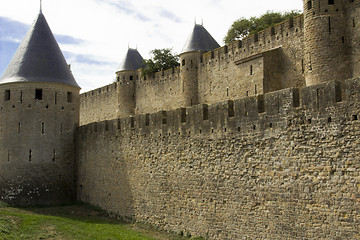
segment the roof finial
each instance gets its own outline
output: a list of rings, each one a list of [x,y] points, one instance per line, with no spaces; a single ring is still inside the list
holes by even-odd
[[[194,25],[196,25],[196,17],[194,17]]]
[[[42,0],[40,0],[40,13],[42,13]]]
[[[201,20],[201,24],[203,27],[203,17]]]

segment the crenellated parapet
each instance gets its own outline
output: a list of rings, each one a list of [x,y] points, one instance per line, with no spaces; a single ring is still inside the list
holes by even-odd
[[[132,117],[127,117],[92,123],[80,128],[80,134],[94,134],[106,131],[125,136],[136,136],[136,138],[147,138],[177,135],[183,135],[203,138],[211,138],[224,135],[233,134],[237,135],[260,134],[265,131],[274,131],[278,128],[285,128],[293,124],[309,126],[314,123],[320,123],[329,124],[340,119],[347,121],[356,120],[360,117],[356,109],[351,109],[360,97],[359,93],[360,79],[351,79],[343,82],[333,81],[303,88],[289,88],[261,95],[226,101],[208,105],[204,104],[167,111],[161,111],[154,113],[136,115]],[[351,111],[338,115],[346,109]]]
[[[115,81],[114,83],[83,93],[80,96],[80,125],[87,124],[91,122],[114,118],[118,117],[117,113],[118,107],[118,88],[121,84]]]

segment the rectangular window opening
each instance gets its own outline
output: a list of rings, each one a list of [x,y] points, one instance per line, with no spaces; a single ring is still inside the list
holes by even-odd
[[[9,101],[10,99],[10,90],[5,90],[5,94],[4,99],[5,101]]]
[[[271,27],[271,35],[275,35],[275,27]]]
[[[135,127],[135,121],[134,117],[131,117],[130,120],[131,129],[134,129]]]
[[[109,131],[109,125],[108,121],[105,121],[105,131]]]
[[[45,125],[44,121],[41,125],[42,130],[41,131],[42,134],[46,133],[45,132]]]
[[[208,120],[209,118],[208,109],[208,105],[207,104],[203,104],[203,120]]]
[[[29,153],[29,162],[33,161],[32,160],[32,150],[30,148]]]
[[[67,102],[71,103],[73,101],[73,97],[72,92],[67,92]]]
[[[20,91],[20,103],[24,102],[23,101],[23,93],[24,92]]]
[[[309,0],[307,3],[307,8],[308,10],[312,9],[312,0]]]
[[[181,108],[181,122],[184,123],[186,122],[186,108]]]
[[[42,89],[36,89],[35,92],[35,100],[42,100],[43,98],[43,94]]]
[[[254,42],[258,42],[259,41],[259,37],[257,31],[254,35]]]
[[[260,95],[257,97],[258,105],[258,113],[263,113],[265,112],[265,108],[264,95]]]
[[[167,124],[167,112],[166,111],[162,111],[162,124],[165,124],[163,125]]]
[[[334,0],[328,0],[328,4],[330,5],[334,5],[334,3],[335,5]]]
[[[228,116],[229,118],[234,117],[235,113],[234,115],[234,103],[231,99],[229,102],[228,100]]]
[[[289,27],[290,29],[294,27],[294,19],[292,16],[289,20]]]
[[[150,114],[146,114],[145,117],[145,126],[149,126],[150,120]]]
[[[18,123],[18,134],[22,133],[21,132],[21,123]]]

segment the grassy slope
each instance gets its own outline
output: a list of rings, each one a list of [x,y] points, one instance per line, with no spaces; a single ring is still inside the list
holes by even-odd
[[[108,217],[104,212],[82,205],[77,205],[57,207],[37,208],[28,208],[22,209],[9,207],[0,204],[0,239],[8,240],[15,239],[39,239],[74,240],[117,239],[136,240],[159,239],[164,240],[168,239],[177,240],[186,239],[186,238],[174,235],[165,234],[137,224],[131,224],[122,222]]]

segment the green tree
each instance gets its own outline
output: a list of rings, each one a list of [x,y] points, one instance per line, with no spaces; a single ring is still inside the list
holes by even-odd
[[[241,18],[237,20],[233,23],[229,29],[227,34],[224,39],[225,44],[241,39],[249,35],[260,31],[273,26],[276,24],[294,17],[302,13],[298,10],[291,10],[293,11],[283,13],[279,12],[268,11],[264,14],[259,17],[252,17],[249,19]]]
[[[173,50],[171,49],[155,49],[151,51],[150,50],[151,59],[145,60],[144,59],[144,63],[146,67],[142,69],[142,75],[149,75],[159,71],[166,70],[175,67],[179,66],[179,56],[171,51]]]

